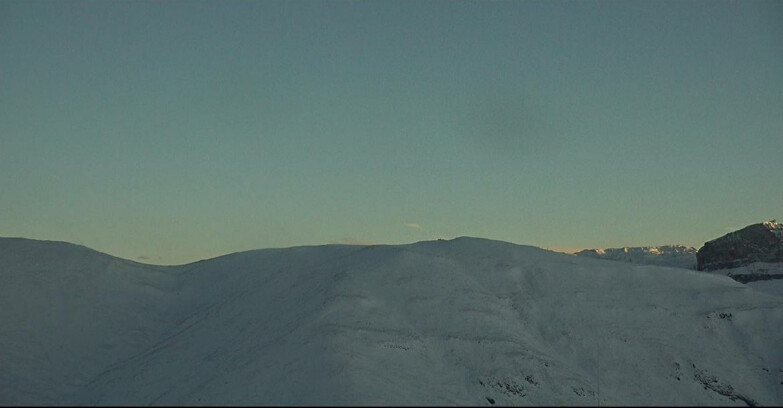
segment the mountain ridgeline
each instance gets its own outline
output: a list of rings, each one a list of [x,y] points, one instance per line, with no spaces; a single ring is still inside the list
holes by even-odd
[[[694,248],[677,245],[599,249],[588,249],[575,253],[577,256],[639,264],[643,264],[693,269],[726,275],[742,283],[766,280],[783,279],[783,226],[772,219],[771,221],[753,224],[705,243],[698,251]]]
[[[574,254],[578,256],[609,260],[620,261],[632,263],[684,268],[689,269],[695,269],[696,265],[696,256],[697,250],[692,247],[688,247],[681,245],[667,245],[663,246],[631,247],[600,249],[585,249]]]
[[[724,276],[684,269],[590,259],[497,241],[465,237],[446,241],[428,241],[405,245],[332,245],[248,251],[180,266],[151,266],[124,260],[69,243],[0,238],[0,405],[14,405],[652,405],[783,405],[783,297],[760,292]]]
[[[748,265],[758,262],[770,263],[783,262],[783,225],[773,221],[750,225],[746,227],[705,243],[697,253],[698,270],[705,270],[730,269]]]

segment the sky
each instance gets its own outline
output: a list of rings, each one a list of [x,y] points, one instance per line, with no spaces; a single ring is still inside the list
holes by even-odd
[[[0,5],[0,236],[69,241],[129,259],[151,263],[178,264],[249,249],[335,243],[403,243],[468,235],[562,250],[627,246],[682,244],[695,247],[742,226],[783,216],[783,2],[775,1],[219,1],[90,1],[86,2],[2,1]]]

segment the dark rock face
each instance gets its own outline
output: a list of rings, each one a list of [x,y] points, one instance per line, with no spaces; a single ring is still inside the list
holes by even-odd
[[[732,232],[714,240],[705,243],[703,247],[697,252],[697,270],[711,270],[735,268],[757,262],[783,262],[783,226],[775,221],[750,225],[737,231]]]
[[[729,277],[741,283],[745,283],[757,281],[770,280],[783,279],[783,274],[729,274]]]

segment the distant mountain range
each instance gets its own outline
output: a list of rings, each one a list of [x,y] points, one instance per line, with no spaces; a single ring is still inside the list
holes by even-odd
[[[585,249],[574,254],[578,256],[640,264],[644,264],[691,269],[696,268],[696,257],[697,249],[692,247],[688,247],[681,245],[665,245],[663,246],[629,247],[600,249]]]
[[[575,253],[577,256],[639,264],[643,264],[703,270],[713,273],[724,274],[744,283],[762,280],[783,279],[783,226],[774,220],[750,225],[707,242],[699,250],[681,245],[673,245],[642,247],[631,247],[600,249],[588,249]]]

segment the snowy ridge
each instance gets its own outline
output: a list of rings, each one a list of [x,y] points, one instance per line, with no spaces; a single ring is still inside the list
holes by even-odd
[[[633,263],[683,268],[690,269],[695,269],[696,263],[696,256],[697,250],[692,247],[688,247],[681,245],[666,245],[664,246],[626,247],[619,248],[597,249],[585,249],[574,254],[578,256]]]
[[[0,238],[0,362],[0,404],[175,405],[345,405],[598,405],[783,405],[783,297],[761,293],[723,276],[692,271],[596,260],[485,239],[460,238],[403,245],[344,246],[334,245],[249,251],[182,266],[158,267],[129,262],[77,246]]]

